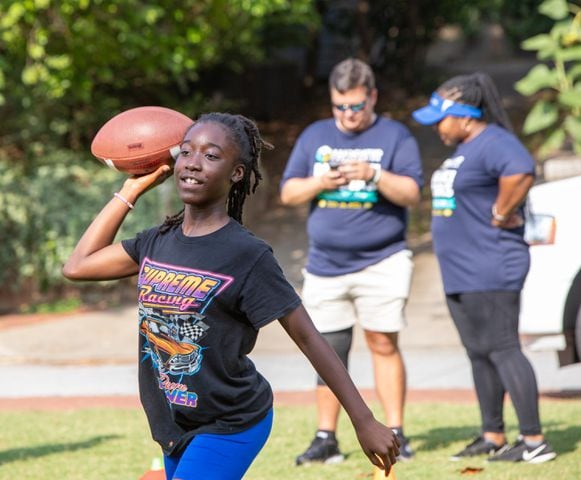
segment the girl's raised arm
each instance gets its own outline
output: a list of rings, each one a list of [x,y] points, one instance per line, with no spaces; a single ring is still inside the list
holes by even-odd
[[[105,206],[89,226],[79,241],[63,268],[63,275],[67,278],[73,280],[109,280],[122,278],[136,274],[139,267],[135,262],[126,252],[120,243],[113,243],[115,236],[126,216],[140,196],[149,189],[164,181],[171,173],[171,167],[163,165],[153,173],[138,177],[131,177],[126,180],[122,188]]]

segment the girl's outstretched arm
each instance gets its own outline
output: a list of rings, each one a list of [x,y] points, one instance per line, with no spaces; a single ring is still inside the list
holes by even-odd
[[[353,383],[347,371],[334,351],[316,329],[302,304],[296,309],[283,317],[279,320],[285,330],[309,360],[319,374],[337,397],[349,416],[354,427],[363,450],[373,464],[384,469],[387,475],[392,465],[396,463],[396,458],[399,454],[399,444],[392,430],[376,420]]]
[[[136,274],[139,267],[135,262],[126,252],[120,243],[113,244],[114,238],[131,207],[144,192],[166,179],[171,172],[171,167],[164,165],[151,174],[138,177],[131,177],[126,180],[122,188],[118,193],[119,197],[113,197],[105,206],[89,226],[77,244],[63,268],[63,275],[67,278],[73,280],[108,280],[122,278]]]

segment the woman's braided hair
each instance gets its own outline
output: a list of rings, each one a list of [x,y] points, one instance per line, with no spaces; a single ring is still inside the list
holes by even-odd
[[[473,106],[483,110],[483,119],[489,123],[495,123],[512,132],[513,130],[510,120],[502,104],[499,93],[492,79],[487,74],[480,72],[467,75],[462,75],[456,76],[446,81],[437,89],[437,93],[443,98]]]
[[[262,178],[260,170],[260,161],[262,148],[273,149],[272,145],[262,139],[258,127],[253,121],[242,115],[213,112],[201,115],[194,125],[205,123],[216,123],[222,125],[230,133],[233,140],[238,146],[240,154],[239,160],[245,165],[243,178],[231,186],[227,201],[227,209],[228,215],[240,223],[242,223],[243,204],[247,196],[255,192]],[[167,217],[165,221],[160,227],[160,233],[164,233],[170,230],[173,226],[180,225],[184,218],[184,208],[178,214]]]

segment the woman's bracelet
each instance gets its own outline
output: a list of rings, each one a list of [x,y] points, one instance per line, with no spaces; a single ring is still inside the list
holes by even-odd
[[[501,223],[506,221],[508,217],[507,215],[502,215],[498,213],[497,209],[496,204],[493,204],[492,207],[492,216],[494,220]]]
[[[114,197],[118,199],[131,209],[134,209],[134,205],[119,193],[117,191],[115,194],[114,192]]]

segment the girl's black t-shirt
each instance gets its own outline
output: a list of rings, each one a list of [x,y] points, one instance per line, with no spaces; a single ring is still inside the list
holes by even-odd
[[[157,227],[143,232],[133,239],[121,242],[126,251],[140,266],[138,282],[139,328],[139,384],[141,401],[147,416],[153,437],[167,454],[184,447],[191,438],[199,433],[235,433],[248,428],[262,420],[272,406],[273,397],[270,386],[247,356],[255,345],[259,328],[289,313],[300,305],[300,298],[286,279],[269,246],[233,220],[218,231],[202,237],[186,237],[179,225],[162,235]]]

